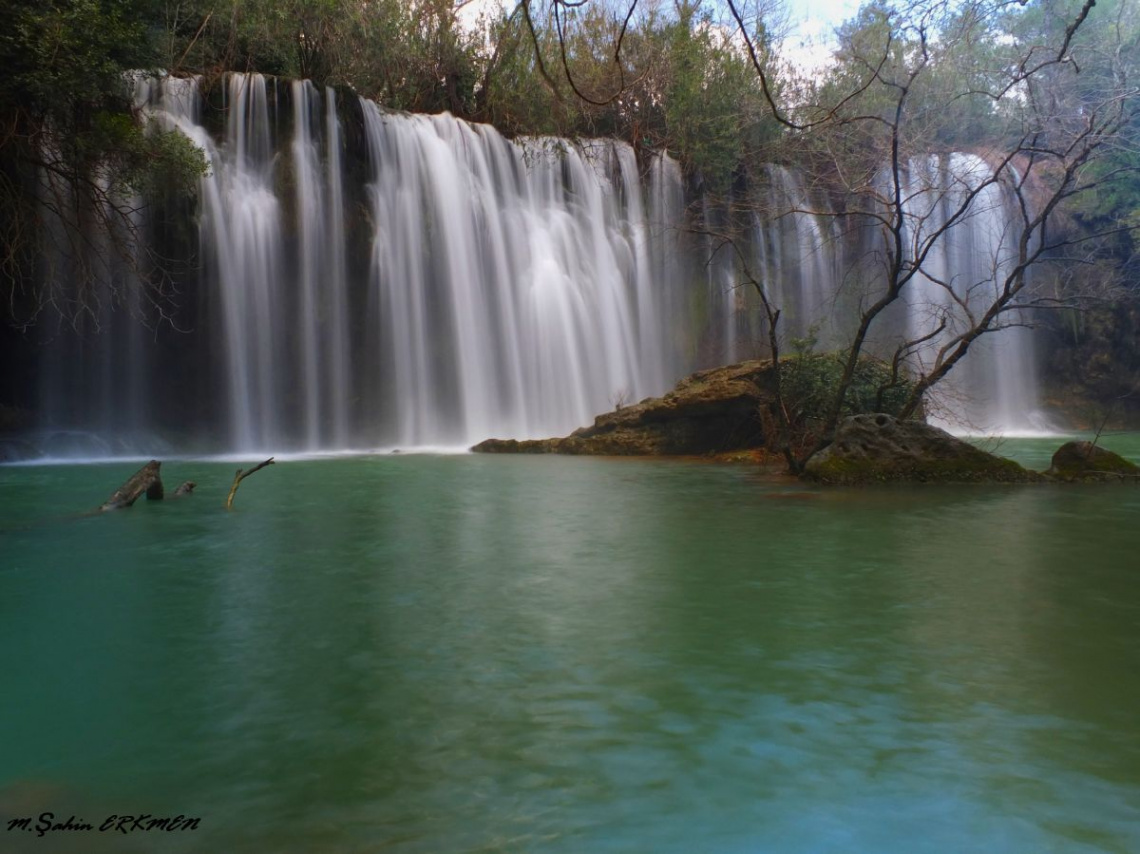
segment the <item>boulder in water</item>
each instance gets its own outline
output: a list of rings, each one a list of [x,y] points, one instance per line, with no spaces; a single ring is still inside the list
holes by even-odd
[[[917,421],[900,421],[892,416],[880,413],[851,416],[841,422],[832,443],[806,461],[804,476],[820,483],[841,484],[862,484],[878,482],[1030,482],[1041,480],[1041,475],[1025,469],[1016,462],[990,454],[936,427]]]
[[[1061,446],[1053,455],[1050,468],[1047,474],[1055,478],[1066,481],[1089,480],[1117,480],[1127,478],[1140,478],[1140,468],[1117,454],[1087,441],[1070,441]]]

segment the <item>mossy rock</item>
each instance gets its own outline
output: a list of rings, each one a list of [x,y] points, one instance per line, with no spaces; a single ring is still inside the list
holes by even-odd
[[[532,440],[489,439],[471,448],[474,452],[489,453],[648,456],[652,455],[717,456],[766,447],[760,410],[773,406],[775,377],[771,360],[751,360],[697,372],[679,381],[674,389],[660,398],[649,398],[598,416],[593,424],[564,437]],[[820,417],[826,407],[827,395],[842,374],[842,360],[835,354],[814,354],[780,359],[786,403],[798,413],[792,430],[807,431],[807,423]],[[868,356],[861,361],[848,400],[848,410],[863,413],[875,403],[878,387],[892,383],[889,366]],[[899,405],[910,387],[904,382],[892,386],[884,397],[884,406]]]
[[[805,465],[805,478],[822,483],[850,485],[887,482],[989,483],[1023,483],[1043,480],[1042,476],[1024,468],[1014,461],[990,454],[940,429],[918,421],[900,421],[889,414],[854,415],[842,421],[831,444],[811,457]]]
[[[1057,479],[1068,481],[1140,479],[1140,468],[1117,454],[1087,441],[1070,441],[1061,446],[1054,454],[1048,474]]]
[[[631,456],[668,455],[712,455],[760,447],[765,442],[759,415],[760,406],[771,401],[772,370],[770,362],[756,360],[695,373],[679,382],[673,391],[659,398],[649,398],[596,417],[593,425],[579,429],[567,437],[524,441],[489,439],[473,447],[474,452],[499,453]]]

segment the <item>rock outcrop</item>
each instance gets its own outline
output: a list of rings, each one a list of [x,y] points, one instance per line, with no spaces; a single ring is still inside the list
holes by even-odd
[[[773,403],[771,362],[756,360],[699,372],[679,382],[672,392],[598,416],[594,423],[565,437],[522,441],[491,438],[473,447],[474,452],[493,453],[634,456],[742,456],[752,460],[754,451],[766,445],[761,411]],[[1069,442],[1054,455],[1052,469],[1044,474],[1031,471],[1012,460],[996,456],[923,421],[900,421],[892,415],[880,413],[851,415],[842,421],[831,444],[808,459],[803,478],[822,484],[860,484],[902,482],[955,483],[1015,483],[1131,479],[1140,480],[1140,468],[1117,455],[1083,442]]]
[[[763,446],[764,440],[759,413],[760,406],[770,400],[771,362],[755,360],[696,373],[679,382],[673,391],[660,398],[651,398],[597,417],[593,425],[582,428],[563,438],[523,441],[491,439],[474,446],[473,451],[484,453],[552,453],[586,455],[699,455],[716,454]]]
[[[1042,480],[1042,476],[1024,468],[1014,461],[992,455],[936,427],[917,421],[900,421],[886,413],[850,416],[841,422],[832,443],[807,460],[804,474],[809,480],[833,484],[859,484],[881,482],[1032,482]]]
[[[1047,473],[1051,477],[1065,481],[1094,481],[1132,479],[1140,478],[1140,468],[1117,454],[1086,441],[1070,441],[1061,446],[1054,454],[1051,461],[1051,467]]]

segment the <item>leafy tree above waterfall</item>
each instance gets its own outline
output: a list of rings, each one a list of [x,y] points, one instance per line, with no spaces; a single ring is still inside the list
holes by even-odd
[[[45,270],[38,262],[40,239],[49,230],[48,221],[60,224],[56,239],[71,244],[71,255],[86,252],[81,235],[88,224],[99,222],[111,240],[132,230],[130,196],[162,186],[186,190],[205,167],[201,153],[181,134],[149,132],[133,117],[127,71],[155,66],[158,56],[152,40],[152,4],[144,0],[17,0],[6,5],[6,24],[0,34],[0,120],[5,131],[0,136],[0,291],[12,320],[23,321],[35,316],[46,304],[53,304],[70,318],[89,310],[93,280],[105,277],[109,261],[95,253],[64,271]]]
[[[387,107],[418,112],[450,111],[458,117],[490,122],[509,134],[620,137],[639,147],[666,148],[710,180],[723,182],[758,145],[770,139],[778,126],[764,117],[763,102],[748,61],[708,2],[684,0],[672,5],[647,4],[623,18],[618,6],[603,3],[507,4],[504,13],[486,13],[461,24],[453,0],[186,0],[161,22],[167,29],[165,65],[174,72],[213,75],[226,70],[259,72],[347,86]],[[763,20],[756,21],[751,36],[760,43],[768,41]]]

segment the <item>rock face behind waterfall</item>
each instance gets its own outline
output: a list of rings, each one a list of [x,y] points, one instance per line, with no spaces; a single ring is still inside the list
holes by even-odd
[[[490,439],[475,446],[473,451],[485,453],[552,453],[586,455],[704,455],[758,447],[764,442],[758,410],[770,397],[771,363],[766,361],[749,361],[696,373],[679,382],[673,391],[660,398],[650,398],[597,417],[593,425],[579,429],[567,437],[525,441]]]
[[[820,483],[841,484],[858,484],[893,481],[916,482],[1030,482],[1042,480],[1042,476],[1025,469],[1014,461],[992,455],[936,427],[918,421],[900,421],[887,414],[867,414],[848,417],[840,424],[832,444],[812,456],[806,464],[805,476]]]

